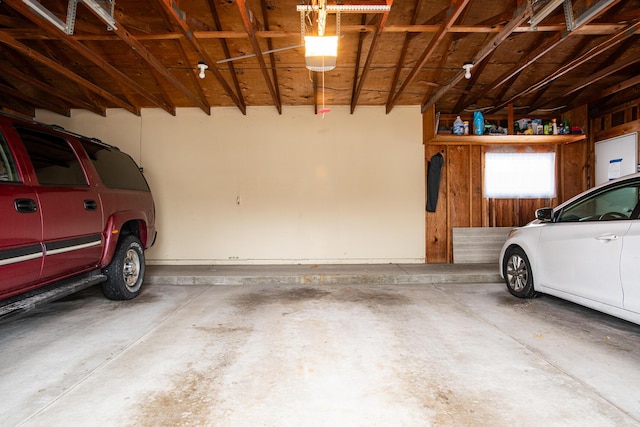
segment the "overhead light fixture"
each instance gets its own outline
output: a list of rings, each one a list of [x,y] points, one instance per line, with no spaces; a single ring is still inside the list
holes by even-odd
[[[202,80],[203,79],[205,78],[205,70],[207,70],[209,68],[207,64],[205,62],[201,61],[199,61],[197,65],[197,66],[200,70],[199,76]]]
[[[312,71],[321,72],[333,70],[336,66],[338,45],[338,36],[304,36],[305,46],[305,56],[306,68]]]
[[[465,75],[464,75],[466,79],[470,79],[471,77],[471,68],[473,68],[473,63],[469,61],[468,61],[464,63],[462,67],[465,71]]]
[[[306,68],[312,71],[322,72],[331,70],[335,68],[337,59],[337,54],[338,40],[340,36],[340,21],[341,13],[386,13],[390,11],[390,5],[327,5],[327,0],[314,0],[313,4],[301,5],[297,5],[296,10],[300,12],[301,32],[305,47],[305,56]],[[305,36],[306,27],[307,15],[313,13],[317,13],[317,36]],[[336,35],[332,36],[326,36],[325,33],[327,17],[329,13],[336,13]]]

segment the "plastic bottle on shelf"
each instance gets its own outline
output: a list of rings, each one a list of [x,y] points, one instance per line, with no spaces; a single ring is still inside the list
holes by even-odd
[[[552,131],[553,135],[558,135],[558,128],[556,119],[552,119]]]
[[[484,119],[482,112],[478,110],[474,112],[474,133],[477,135],[483,135],[485,126]]]
[[[456,135],[463,135],[464,133],[464,124],[460,116],[457,116],[457,117],[453,123],[453,134]]]

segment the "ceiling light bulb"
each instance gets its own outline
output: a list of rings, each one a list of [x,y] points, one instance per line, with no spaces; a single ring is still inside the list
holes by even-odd
[[[465,62],[462,67],[465,71],[465,75],[464,75],[466,79],[470,79],[471,77],[471,73],[470,71],[473,66],[473,63],[471,62]]]
[[[201,61],[199,62],[198,62],[197,66],[200,70],[199,77],[202,79],[206,78],[205,77],[205,70],[209,68],[207,64],[205,62]]]

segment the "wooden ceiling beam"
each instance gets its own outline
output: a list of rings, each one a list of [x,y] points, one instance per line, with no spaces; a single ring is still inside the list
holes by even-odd
[[[206,112],[210,115],[210,107],[205,94],[199,82],[195,72],[186,73],[193,86],[197,91],[197,95],[202,103],[208,106]],[[178,44],[178,50],[183,64],[188,64],[191,62],[187,54],[188,45],[187,44],[186,38],[183,37],[176,39]],[[172,32],[180,31],[179,25],[166,13],[161,13],[165,23]],[[165,98],[170,99],[170,98],[165,90]],[[192,71],[196,69],[192,67]]]
[[[355,99],[359,72],[360,72],[360,65],[362,56],[364,41],[368,33],[362,32],[358,34],[358,44],[354,66],[353,79],[351,100]],[[361,17],[361,21],[363,24],[366,23],[366,16],[364,13]],[[396,73],[399,72],[399,67],[396,68]]]
[[[418,34],[407,32],[406,31],[399,57],[396,63],[395,69],[387,99],[386,104],[390,103],[397,88],[400,77],[400,75],[404,65],[408,51],[410,43]],[[414,25],[418,17],[420,9],[421,0],[416,0],[410,22],[410,25]],[[437,22],[446,19],[447,8],[446,8],[431,17],[427,22]],[[366,33],[360,33],[362,37]]]
[[[163,78],[171,84],[175,88],[181,92],[192,102],[210,116],[210,108],[209,104],[198,97],[190,90],[170,71],[139,41],[125,29],[120,22],[110,30],[114,33],[126,44],[142,59]],[[92,13],[99,17],[93,9],[89,8]]]
[[[535,93],[534,96],[529,99],[527,114],[530,114],[539,109],[546,104],[539,104],[540,100],[552,85],[548,85]],[[581,54],[583,47],[580,43],[562,59],[561,63],[567,62]],[[566,106],[565,98],[554,98],[556,101],[553,111],[562,111]],[[506,95],[506,91],[496,98],[502,100]],[[506,88],[512,86],[513,82],[509,82],[505,87]],[[548,111],[541,111],[541,113],[548,113]]]
[[[281,105],[281,98],[279,89],[279,85],[277,73],[277,66],[274,53],[273,52],[273,42],[271,38],[267,38],[267,50],[272,53],[269,53],[269,57],[271,68],[272,79],[274,87],[275,92],[275,96],[278,101],[278,104]],[[260,0],[262,14],[264,25],[264,30],[269,31],[268,11],[266,1],[264,0]]]
[[[409,50],[409,43],[414,39],[415,35],[407,32],[404,36],[404,40],[402,42],[402,48],[400,48],[400,55],[396,64],[391,81],[391,85],[389,87],[389,93],[386,104],[391,103],[391,100],[400,80],[400,72],[402,71],[402,67],[407,57],[407,53]],[[420,6],[421,0],[416,0],[413,6],[413,12],[411,15],[410,25],[414,25],[418,19],[418,15],[420,10]],[[360,33],[360,37],[364,37],[364,33]]]
[[[574,85],[561,95],[563,97],[574,93],[579,90],[584,88],[591,84],[611,75],[633,64],[640,62],[640,53],[636,53],[623,61],[614,63],[611,65],[583,79],[578,83]]]
[[[613,64],[629,49],[635,45],[636,41],[632,38],[628,38],[604,58],[601,63],[595,66],[589,75],[596,75],[606,69],[605,64]],[[560,96],[556,100],[556,105],[565,105],[567,103],[572,104],[589,85],[585,85],[585,86],[576,90],[568,92]],[[548,87],[546,88],[537,92],[534,102],[530,102],[530,111],[534,111],[550,104],[548,101],[537,105],[537,100],[541,98]],[[566,57],[564,62],[567,62],[581,54],[580,45]],[[584,80],[590,81],[590,77]]]
[[[558,33],[545,41],[545,42],[533,51],[530,51],[523,55],[521,60],[512,68],[508,70],[488,85],[479,93],[474,96],[468,101],[466,106],[476,103],[492,91],[498,88],[510,80],[513,76],[518,74],[534,63],[543,56],[551,51],[567,39],[571,33],[563,34]]]
[[[443,71],[445,70],[448,60],[449,56],[449,52],[454,43],[458,43],[460,39],[464,38],[466,34],[462,34],[458,33],[456,34],[452,33],[450,36],[445,48],[443,50],[440,61],[438,65],[433,73],[432,82],[439,82]],[[430,99],[432,91],[434,90],[434,86],[428,86],[425,91],[421,105],[425,103]],[[469,13],[469,9],[465,9],[459,18],[461,22],[465,20]],[[490,36],[490,35],[488,33],[484,40]]]
[[[178,10],[173,0],[156,0],[162,10],[177,26],[183,35],[191,44],[194,49],[208,66],[208,71],[212,72],[227,94],[244,115],[246,113],[246,106],[243,99],[238,96],[228,84],[213,60],[202,46],[183,18],[179,15]]]
[[[502,102],[494,108],[498,109],[501,108],[513,102],[519,98],[533,92],[537,91],[576,68],[580,66],[611,48],[617,45],[633,35],[640,27],[640,21],[638,21],[613,36],[593,47],[581,56],[560,67],[554,72],[535,83],[519,93],[514,95],[508,100]]]
[[[54,61],[12,38],[0,31],[0,42],[5,44],[19,51],[26,56],[48,67],[81,86],[86,88],[92,92],[97,94],[110,102],[135,114],[137,112],[136,108],[105,90],[79,76],[72,72],[67,68]]]
[[[166,103],[150,93],[84,45],[79,41],[68,35],[58,30],[46,21],[37,17],[30,11],[29,7],[20,0],[4,0],[11,8],[22,14],[30,20],[45,29],[46,32],[55,39],[64,43],[75,50],[79,54],[95,64],[114,79],[116,79],[141,95],[150,102],[158,107],[163,109],[173,115],[175,115],[175,107]],[[108,93],[105,98],[115,104],[130,111],[135,114],[138,114],[135,107],[116,97]],[[16,39],[5,33],[1,35],[3,39],[10,39],[18,43]]]
[[[249,37],[249,40],[252,46],[265,81],[275,106],[280,115],[282,112],[282,106],[279,97],[275,90],[270,76],[267,70],[260,46],[258,42],[252,22],[249,16],[250,12],[246,0],[236,0],[242,19],[246,31]]]
[[[90,72],[86,67],[80,66],[73,56],[74,51],[65,49],[58,43],[49,43],[42,41],[35,42],[38,46],[37,50],[50,58],[54,58],[58,63],[65,64],[66,68],[78,76],[88,81],[92,81]],[[78,90],[82,93],[83,99],[85,99],[91,104],[102,110],[106,110],[107,101],[102,97],[98,96],[86,87],[82,86],[78,86]],[[135,104],[130,103],[136,110],[138,114],[140,110]]]
[[[573,31],[577,35],[608,35],[616,33],[625,27],[626,23],[612,22],[610,23],[597,23],[584,25]],[[430,33],[436,33],[442,25],[428,24],[413,24],[411,25],[385,25],[383,33],[409,33],[413,34]],[[243,31],[221,30],[192,31],[191,36],[201,40],[208,39],[247,39],[247,33]],[[39,28],[6,28],[2,30],[7,32],[14,38],[23,40],[34,39],[57,39],[57,37],[48,35]],[[499,33],[504,29],[504,25],[454,25],[447,32],[452,33]],[[566,24],[551,25],[539,25],[535,30],[528,26],[517,26],[512,33],[545,33],[554,32],[561,33],[566,31]],[[299,37],[299,32],[272,30],[267,31],[257,30],[254,35],[259,38],[286,38]],[[137,34],[136,39],[140,41],[168,40],[181,38],[186,36],[179,33]],[[357,25],[351,24],[341,24],[341,33],[369,33],[375,31],[376,25],[364,24]],[[100,41],[108,41],[119,40],[118,36],[99,34],[73,34],[71,38],[81,41],[91,40]],[[636,33],[640,34],[640,30]]]
[[[43,99],[38,99],[26,94],[25,93],[7,85],[0,83],[0,92],[3,92],[12,97],[20,99],[37,108],[41,108],[43,107],[58,114],[69,117],[70,115],[70,110]]]
[[[229,68],[230,75],[234,86],[238,101],[238,105],[245,115],[246,113],[246,104],[243,96],[242,91],[236,71],[232,61],[227,64]],[[215,6],[214,0],[208,0],[207,3],[217,31],[222,31],[222,26],[219,15]],[[220,41],[226,59],[232,57],[228,45],[227,40],[223,38]]]
[[[472,76],[467,82],[464,89],[455,106],[451,113],[456,114],[460,114],[465,107],[465,100],[468,95],[469,94],[487,65],[490,61],[494,51],[489,54],[486,59],[479,64],[474,65],[473,70]]]
[[[68,94],[64,91],[42,82],[45,80],[36,72],[36,74],[32,75],[8,66],[3,66],[0,62],[0,69],[4,75],[8,75],[40,90],[50,96],[67,102],[71,108],[82,108],[104,117],[107,115],[105,110],[101,109],[94,105],[72,96]],[[13,64],[19,63],[20,59],[11,57],[10,59]],[[9,52],[3,52],[5,56],[9,56]],[[26,70],[26,66],[22,68]]]
[[[354,96],[352,96],[351,105],[351,114],[353,114],[357,105],[357,103],[367,75],[370,69],[373,58],[375,54],[376,48],[388,17],[389,12],[385,11],[381,15],[376,25],[376,29],[373,34],[373,39],[370,45],[368,54],[363,68],[357,83],[357,87]],[[393,0],[386,0],[386,4],[389,8],[393,5]]]
[[[472,60],[475,65],[483,61],[494,51],[499,47],[501,43],[509,37],[513,32],[513,30],[527,20],[530,16],[530,9],[523,4],[515,11],[512,19],[495,37],[480,50]],[[427,102],[422,104],[421,111],[423,112],[435,103],[464,77],[465,72],[462,69],[448,84],[444,86],[433,96]]]
[[[401,94],[414,81],[421,70],[431,57],[449,30],[457,20],[471,0],[452,0],[449,11],[449,15],[445,21],[434,35],[429,44],[421,56],[416,66],[411,71],[399,89],[395,93],[391,100],[386,106],[386,113],[388,114],[397,102]]]
[[[318,114],[319,108],[318,99],[319,95],[318,88],[318,73],[313,72],[312,74],[313,94],[314,110],[314,114]]]
[[[619,92],[630,88],[637,85],[640,85],[640,75],[633,77],[617,84],[608,88],[600,93],[598,99],[601,99]]]

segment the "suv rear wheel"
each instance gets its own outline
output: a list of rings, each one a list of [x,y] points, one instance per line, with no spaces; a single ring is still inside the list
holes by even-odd
[[[111,262],[103,271],[107,277],[107,281],[102,284],[102,293],[108,298],[114,300],[128,300],[136,297],[140,292],[145,270],[144,250],[138,238],[133,235],[127,235],[118,244],[113,258]]]

